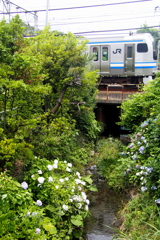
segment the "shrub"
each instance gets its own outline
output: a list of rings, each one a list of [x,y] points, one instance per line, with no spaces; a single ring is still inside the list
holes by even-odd
[[[45,159],[35,158],[35,162],[30,170],[21,184],[6,175],[5,173],[1,174],[0,180],[3,185],[1,184],[0,192],[2,196],[0,203],[2,207],[1,214],[2,225],[0,227],[2,229],[1,234],[2,239],[51,239],[62,240],[73,239],[73,237],[78,238],[81,236],[83,227],[83,221],[88,213],[89,200],[87,199],[86,190],[92,184],[92,180],[88,177],[81,177],[80,173],[74,170],[71,163],[63,162],[56,159],[52,162]]]

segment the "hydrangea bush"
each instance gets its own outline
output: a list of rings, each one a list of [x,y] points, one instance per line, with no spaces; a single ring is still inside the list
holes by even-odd
[[[83,226],[83,222],[88,213],[89,205],[89,201],[87,198],[86,191],[88,187],[89,189],[93,181],[88,177],[82,177],[80,173],[73,169],[72,164],[65,161],[63,162],[56,159],[53,162],[35,157],[35,161],[22,183],[17,182],[5,174],[2,174],[0,180],[4,184],[0,186],[1,197],[1,223],[4,222],[0,226],[0,235],[1,239],[41,239],[64,240],[76,238],[79,239],[82,233]]]
[[[156,118],[150,118],[142,123],[138,128],[136,132],[131,136],[131,141],[129,145],[124,147],[124,151],[122,152],[120,157],[115,168],[110,174],[110,183],[111,185],[116,182],[119,187],[123,187],[127,185],[131,186],[139,186],[140,191],[144,192],[148,191],[155,199],[160,196],[160,174],[159,176],[160,168],[159,164],[160,160],[160,141],[159,137],[160,135],[160,131],[159,129],[160,121],[158,117]],[[112,181],[112,178],[114,178],[115,182]]]
[[[37,233],[37,229],[42,225],[44,217],[43,209],[38,207],[33,199],[33,195],[25,182],[21,184],[14,180],[10,177],[8,177],[6,173],[1,173],[0,178],[0,197],[1,195],[0,204],[0,239],[4,240],[19,239],[40,239]],[[42,238],[41,239],[45,239],[45,233]]]

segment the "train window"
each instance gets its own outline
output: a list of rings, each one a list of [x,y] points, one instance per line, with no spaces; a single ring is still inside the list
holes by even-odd
[[[133,50],[132,52],[133,47],[132,46],[128,46],[127,49],[127,58],[132,58],[133,57],[132,54]]]
[[[98,48],[97,47],[93,47],[93,61],[98,61]]]
[[[102,60],[104,61],[108,61],[108,47],[102,47]]]
[[[148,52],[148,47],[146,43],[140,43],[138,44],[137,45],[137,52],[141,53]]]
[[[153,45],[153,59],[156,60],[158,59],[158,46],[154,40]]]

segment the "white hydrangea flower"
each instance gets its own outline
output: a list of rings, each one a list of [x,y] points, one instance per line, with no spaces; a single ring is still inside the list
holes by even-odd
[[[52,165],[47,165],[48,170],[50,171],[54,168],[53,167]]]
[[[53,178],[51,177],[49,177],[48,180],[48,182],[53,182]]]
[[[82,197],[85,201],[87,198],[86,193],[85,192],[81,192],[82,196]]]
[[[36,232],[35,230],[36,234],[40,234],[41,230],[40,228],[36,228]]]
[[[38,174],[43,174],[42,170],[38,170]]]
[[[69,179],[70,178],[66,177],[65,180],[68,181]]]
[[[44,181],[46,179],[43,177],[39,177],[38,180],[38,181],[41,185]]]
[[[78,208],[81,209],[82,205],[81,203],[78,203]]]
[[[26,182],[22,182],[21,185],[24,190],[28,189],[28,184]]]
[[[27,214],[25,215],[30,216],[31,214],[31,212],[27,212]]]
[[[71,170],[68,166],[66,169],[66,171],[71,172]]]
[[[78,172],[76,172],[76,174],[80,179],[80,173]]]
[[[143,191],[143,192],[147,190],[147,187],[141,187],[141,191]]]
[[[64,182],[64,179],[59,179],[59,180],[61,183]]]
[[[58,164],[58,160],[56,158],[54,161],[54,164]]]
[[[37,200],[37,202],[36,200],[37,206],[42,206],[42,201],[41,200]]]
[[[72,163],[68,163],[68,165],[67,163],[68,167],[72,167]]]
[[[55,188],[58,189],[59,187],[60,186],[56,185]]]
[[[89,209],[88,205],[85,205],[85,210],[88,211]]]
[[[77,195],[74,195],[72,198],[73,200],[77,202],[81,202],[82,200],[81,196]]]
[[[58,167],[57,163],[55,163],[51,166],[56,169],[57,167],[58,169]]]
[[[64,204],[62,206],[63,210],[68,211],[68,206]]]
[[[75,179],[76,184],[80,184],[81,182],[81,180],[79,179]]]
[[[81,184],[85,186],[87,184],[83,181],[81,181]]]
[[[87,198],[85,201],[87,204],[88,206],[90,203],[90,202]]]

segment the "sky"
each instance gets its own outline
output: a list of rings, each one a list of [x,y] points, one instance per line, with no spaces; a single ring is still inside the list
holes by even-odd
[[[104,33],[111,34],[115,33],[118,34],[124,32],[129,32],[129,30],[125,31],[116,31],[124,29],[140,28],[143,24],[147,24],[149,26],[160,26],[160,0],[150,0],[146,1],[134,0],[57,0],[59,1],[51,0],[13,0],[9,2],[11,2],[22,8],[17,9],[13,4],[10,4],[10,12],[20,12],[25,10],[30,11],[37,11],[37,19],[33,13],[19,13],[22,20],[27,23],[40,29],[44,29],[45,25],[48,24],[50,25],[52,30],[56,30],[64,32],[68,32],[90,34],[86,32],[88,32],[103,31],[108,31]],[[4,6],[1,0],[0,3],[0,17],[3,18],[3,14],[2,13],[9,9],[9,5]],[[15,14],[7,15],[5,13],[5,19],[8,20]],[[48,5],[48,15],[46,15],[47,11],[46,10]],[[95,7],[86,7],[88,6],[93,6]],[[81,8],[74,8],[76,7],[83,7]],[[64,8],[71,8],[69,9],[62,9]],[[103,5],[101,6],[96,6],[97,5]]]

